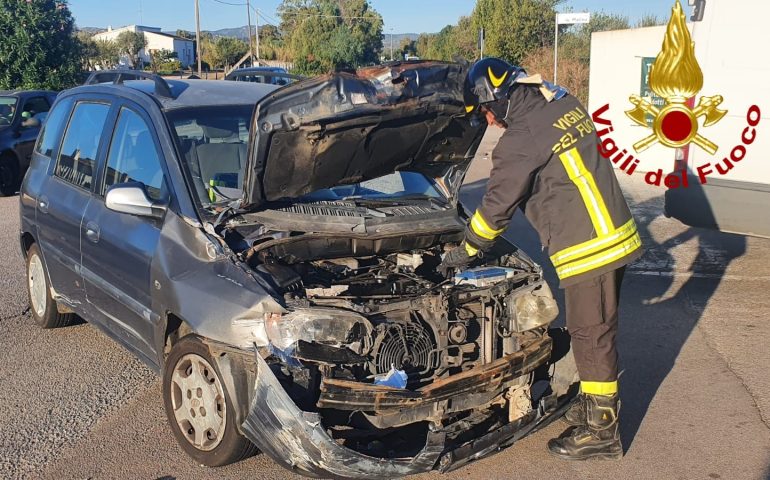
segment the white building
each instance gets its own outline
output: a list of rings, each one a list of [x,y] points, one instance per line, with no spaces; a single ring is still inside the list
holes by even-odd
[[[194,53],[195,50],[194,41],[173,35],[161,32],[161,28],[136,25],[130,25],[112,30],[110,26],[107,31],[93,35],[93,40],[102,40],[113,41],[123,32],[127,31],[140,32],[144,34],[147,43],[146,47],[139,52],[139,56],[142,61],[146,63],[150,63],[150,53],[155,51],[166,50],[176,53],[178,59],[183,67],[187,67],[195,62]],[[130,61],[126,56],[122,56],[120,60],[120,65],[130,65]]]

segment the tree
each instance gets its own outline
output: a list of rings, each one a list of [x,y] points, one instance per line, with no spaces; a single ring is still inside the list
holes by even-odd
[[[636,24],[636,28],[643,28],[647,27],[658,26],[666,24],[665,20],[661,19],[654,14],[646,14],[638,20]]]
[[[553,45],[554,35],[553,27],[555,19],[555,8],[562,0],[478,0],[472,14],[472,31],[478,32],[481,28],[485,28],[485,55],[499,57],[515,64],[521,64],[522,60],[531,52],[543,46]]]
[[[98,55],[98,48],[95,41],[93,40],[92,35],[85,31],[77,31],[76,36],[79,46],[78,50],[80,55],[82,68],[85,70],[93,70],[97,63]]]
[[[283,0],[279,8],[281,23],[280,28],[285,45],[295,62],[295,71],[306,74],[315,74],[342,68],[353,68],[378,62],[382,46],[382,16],[373,9],[368,0]]]
[[[242,57],[248,52],[248,46],[244,41],[230,37],[219,37],[214,44],[214,64],[225,68],[236,63]]]
[[[71,87],[76,84],[81,70],[81,56],[79,50],[79,43],[74,35],[74,21],[65,0],[38,0],[32,1],[0,0],[0,61],[0,89],[33,89],[38,88],[58,90]]]
[[[97,40],[95,43],[97,54],[96,64],[105,69],[111,68],[117,65],[120,59],[120,52],[118,46],[114,41],[102,40]]]
[[[591,34],[595,32],[614,30],[620,30],[629,29],[630,25],[627,17],[614,14],[609,14],[601,11],[592,13],[589,23],[575,27],[568,27],[562,36],[560,34],[559,49],[560,62],[562,58],[574,58],[586,64],[590,64],[590,54]]]
[[[153,72],[157,74],[159,70],[167,71],[170,70],[177,70],[176,65],[180,62],[176,61],[178,54],[166,49],[162,49],[158,50],[152,50],[149,52],[150,62],[150,67]]]
[[[195,38],[195,34],[196,33],[181,29],[177,29],[175,33],[176,36],[187,39],[192,40],[196,39]]]
[[[116,37],[115,42],[120,53],[125,55],[128,57],[132,67],[137,67],[140,63],[139,53],[146,45],[146,39],[143,32],[125,31],[122,32]]]
[[[270,60],[287,60],[286,49],[285,50],[283,39],[278,27],[268,24],[260,27],[259,30],[259,53],[261,59]]]
[[[416,42],[408,37],[404,37],[401,41],[397,51],[402,60],[407,56],[416,56]]]

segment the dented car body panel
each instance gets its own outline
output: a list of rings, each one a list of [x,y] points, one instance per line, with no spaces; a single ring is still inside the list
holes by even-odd
[[[457,191],[484,131],[466,124],[461,96],[462,66],[437,62],[412,62],[326,76],[281,88],[244,82],[176,82],[171,89],[179,97],[159,99],[147,91],[151,82],[128,82],[128,87],[95,85],[63,93],[58,102],[111,98],[112,119],[123,104],[146,111],[163,158],[162,170],[168,195],[159,206],[163,213],[144,216],[108,211],[115,225],[141,225],[142,229],[109,232],[124,239],[106,275],[99,265],[89,265],[90,284],[108,293],[99,306],[80,283],[85,272],[81,256],[41,247],[58,308],[72,310],[120,342],[157,371],[165,369],[169,353],[185,336],[196,336],[206,345],[233,407],[238,431],[281,465],[307,476],[344,478],[391,478],[433,470],[447,471],[493,453],[558,417],[571,402],[577,389],[577,374],[565,331],[549,327],[559,311],[539,266],[513,244],[501,239],[486,257],[447,278],[436,270],[444,254],[462,241],[467,215],[457,201]],[[40,211],[40,199],[50,198],[56,159],[55,151],[50,158],[35,157],[21,192],[22,252],[46,230],[49,237],[67,235],[39,219],[51,214]],[[62,199],[82,195],[87,206],[104,202],[103,177],[107,153],[103,147],[95,158],[97,175],[89,193],[76,188]],[[143,273],[139,300],[109,281],[132,261],[131,270]],[[198,112],[194,96],[211,92],[211,102]],[[82,212],[71,230],[79,233],[89,221]],[[136,260],[133,241],[146,253],[145,264]],[[249,160],[243,163],[224,161],[224,153]],[[138,233],[152,230],[151,242]],[[73,237],[70,247],[88,242]],[[240,104],[226,104],[234,97],[243,98]],[[59,259],[67,265],[51,270]],[[112,137],[109,125],[101,136]]]
[[[354,73],[335,73],[296,83],[276,91],[258,103],[252,130],[250,162],[245,173],[243,207],[252,208],[268,201],[297,197],[320,189],[376,178],[396,170],[420,172],[431,178],[444,179],[449,196],[455,198],[465,172],[484,133],[485,127],[472,127],[464,115],[462,93],[464,70],[460,65],[437,62],[416,62],[361,69]]]

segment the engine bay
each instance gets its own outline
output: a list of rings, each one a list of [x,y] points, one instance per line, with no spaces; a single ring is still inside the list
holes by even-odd
[[[367,389],[386,389],[390,392],[432,396],[428,390],[444,381],[448,386],[465,375],[511,359],[536,345],[541,355],[548,338],[547,327],[557,316],[558,308],[538,266],[511,245],[509,250],[476,260],[467,268],[445,276],[437,270],[445,252],[458,246],[463,232],[454,231],[388,239],[363,239],[369,244],[357,249],[359,239],[311,235],[275,236],[251,242],[237,253],[243,262],[271,283],[290,313],[266,317],[265,328],[270,342],[268,364],[286,391],[302,410],[319,413],[332,435],[350,448],[381,456],[404,455],[415,438],[423,438],[429,423],[455,428],[458,439],[465,427],[480,423],[485,430],[532,413],[536,407],[530,393],[533,376],[495,377],[462,400],[428,401],[405,417],[401,407],[381,408],[364,400]],[[378,453],[381,437],[389,435],[390,443],[401,446]],[[337,401],[354,390],[362,394],[344,402]],[[318,248],[318,242],[335,248]]]

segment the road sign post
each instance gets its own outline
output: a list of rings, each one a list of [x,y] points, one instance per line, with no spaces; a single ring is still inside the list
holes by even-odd
[[[587,24],[590,20],[590,13],[587,12],[583,13],[557,13],[555,20],[555,31],[554,54],[554,73],[553,80],[554,84],[557,83],[558,52],[558,31],[559,25],[568,24]]]

